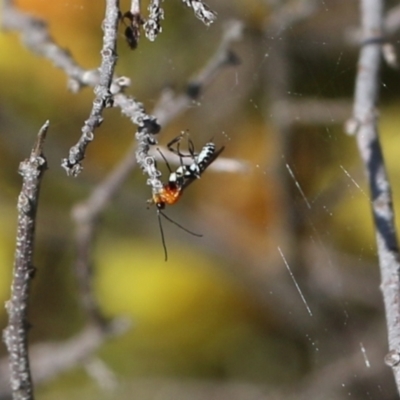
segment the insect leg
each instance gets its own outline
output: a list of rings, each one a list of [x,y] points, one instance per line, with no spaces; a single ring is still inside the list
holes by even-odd
[[[157,150],[160,154],[166,164],[168,169],[171,174],[172,172],[172,170],[169,163],[164,155],[158,147]]]

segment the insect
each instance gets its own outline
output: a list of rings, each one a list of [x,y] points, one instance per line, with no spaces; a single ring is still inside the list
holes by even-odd
[[[178,202],[184,191],[187,187],[197,179],[199,179],[204,172],[221,153],[224,149],[224,146],[217,150],[215,144],[211,141],[207,143],[197,155],[195,152],[193,142],[188,138],[188,154],[181,153],[180,144],[184,134],[182,134],[177,137],[167,144],[167,148],[173,153],[178,155],[180,160],[180,165],[176,171],[172,171],[171,167],[162,152],[158,149],[160,154],[164,160],[170,173],[168,180],[159,191],[155,192],[148,203],[156,205],[161,237],[165,255],[165,261],[167,261],[167,252],[161,220],[161,216],[185,231],[195,236],[201,237],[203,235],[192,232],[171,219],[163,211],[167,205],[172,205]],[[191,164],[184,164],[183,160],[186,158],[191,158]],[[172,147],[176,144],[176,148]]]
[[[144,22],[140,15],[141,14],[134,14],[130,11],[126,11],[123,15],[120,13],[120,20],[124,23],[126,27],[124,33],[127,42],[130,48],[133,50],[137,48],[138,43],[140,35],[140,28]],[[128,20],[129,22],[127,25],[124,20]]]

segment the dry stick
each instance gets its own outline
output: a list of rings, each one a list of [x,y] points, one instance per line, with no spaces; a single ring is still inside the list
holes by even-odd
[[[62,68],[70,80],[70,89],[77,91],[85,85],[95,86],[98,82],[98,70],[88,71],[79,67],[68,52],[63,50],[56,44],[48,33],[47,26],[43,21],[20,12],[12,7],[12,1],[8,0],[4,4],[2,25],[6,28],[21,31],[25,42],[31,50],[51,60],[58,67]],[[93,239],[94,223],[100,213],[107,205],[129,175],[136,162],[134,155],[136,145],[134,142],[127,154],[110,175],[96,188],[87,202],[77,206],[74,210],[74,218],[82,225],[77,228],[77,240],[81,246],[78,251],[80,259],[77,263],[77,267],[81,261],[88,260],[89,255],[88,251]],[[204,85],[210,83],[210,75],[222,67],[233,63],[237,60],[227,47],[235,40],[239,39],[242,27],[240,23],[234,22],[226,27],[221,45],[211,62],[188,87],[187,93],[181,95],[176,98],[170,95],[157,108],[157,114],[164,125],[165,125],[190,106],[193,100],[199,96]],[[130,84],[129,79],[116,77],[112,84],[112,92],[116,94],[113,105],[120,107],[123,114],[140,127],[155,133],[159,128],[154,117],[147,114],[141,103],[120,92]],[[103,327],[104,319],[90,290],[84,297],[85,308],[91,317],[90,319]],[[87,272],[80,269],[80,276],[82,280],[90,280],[91,272],[90,267]],[[85,287],[91,288],[91,282],[81,282],[81,289]],[[52,363],[48,362],[49,368],[47,377],[51,375]],[[110,324],[107,324],[107,333],[110,329]],[[42,359],[49,361],[44,354]],[[51,359],[52,355],[48,353],[47,357]],[[209,75],[203,72],[209,70]],[[193,92],[193,87],[197,88]],[[216,63],[217,58],[220,62]],[[210,68],[211,63],[214,67]]]
[[[143,27],[145,32],[146,37],[151,41],[155,40],[158,34],[162,32],[161,20],[164,19],[164,12],[161,6],[161,0],[150,0],[148,7],[149,15]]]
[[[89,86],[94,87],[99,84],[100,78],[100,73],[98,69],[88,70],[81,67],[73,58],[69,51],[60,47],[53,39],[50,35],[46,21],[28,14],[20,11],[13,7],[13,0],[5,0],[3,4],[3,8],[1,16],[1,27],[5,30],[17,31],[21,33],[22,40],[25,46],[34,53],[51,61],[56,67],[61,69],[68,78],[68,89],[76,93],[84,87]],[[111,92],[114,94],[124,90],[126,87],[130,86],[130,79],[125,77],[119,77],[115,74],[111,87]]]
[[[392,203],[391,189],[385,166],[378,134],[376,105],[378,100],[378,95],[380,82],[379,73],[383,35],[383,13],[384,5],[382,0],[361,0],[361,17],[364,41],[360,51],[355,88],[354,119],[356,127],[356,137],[360,155],[364,163],[369,181],[372,200],[372,209],[375,223],[379,262],[382,282],[380,287],[383,293],[387,322],[390,353],[385,358],[386,363],[392,367],[397,387],[400,393],[400,266],[398,245]]]
[[[27,159],[20,164],[19,172],[23,177],[22,189],[18,199],[18,221],[13,278],[11,289],[11,298],[6,304],[6,309],[9,316],[9,323],[3,334],[4,341],[9,353],[10,378],[11,388],[14,400],[21,399],[34,399],[33,388],[29,363],[28,346],[28,335],[29,325],[27,317],[30,282],[34,275],[35,269],[33,265],[34,237],[36,217],[41,179],[47,167],[47,163],[42,152],[43,144],[49,125],[48,120],[40,130],[29,159]]]
[[[209,8],[209,6],[202,1],[200,0],[182,0],[188,7],[192,8],[194,12],[196,17],[203,22],[207,26],[212,24],[215,20],[217,16],[217,15],[214,11]]]
[[[75,222],[76,228],[75,238],[77,253],[75,268],[78,280],[80,294],[83,306],[90,320],[97,325],[105,326],[106,320],[102,313],[93,290],[93,271],[92,248],[98,219],[100,214],[110,202],[113,197],[125,181],[136,164],[135,152],[137,143],[133,143],[127,154],[119,164],[114,169],[93,191],[87,200],[76,205],[73,209],[72,216]]]
[[[241,39],[243,31],[243,22],[236,20],[231,20],[225,24],[221,42],[215,53],[200,72],[193,78],[189,82],[185,92],[175,97],[175,93],[171,90],[165,90],[155,107],[153,112],[161,126],[165,126],[167,124],[183,111],[187,109],[202,93],[203,89],[208,86],[223,67],[228,66],[237,65],[240,61],[233,51],[230,49],[233,43]]]
[[[107,340],[111,337],[119,336],[127,331],[131,325],[126,319],[118,318],[109,323],[107,331],[102,330],[95,326],[90,325],[74,336],[62,342],[49,342],[37,344],[30,347],[31,364],[33,373],[33,378],[35,385],[44,383],[75,367],[80,363],[88,360],[99,347]],[[7,384],[8,376],[8,360],[2,359],[0,362],[0,399],[9,398],[10,389]]]
[[[85,86],[95,86],[98,82],[99,78],[99,74],[98,70],[86,70],[79,66],[72,57],[68,50],[63,49],[56,44],[49,33],[47,23],[41,19],[20,11],[13,6],[14,1],[8,0],[4,0],[1,16],[1,25],[4,30],[16,31],[20,32],[24,45],[34,53],[42,57],[49,59],[57,67],[63,70],[69,79],[68,88],[74,92],[78,91]]]
[[[63,70],[69,79],[68,84],[68,88],[75,93],[85,86],[95,86],[99,84],[100,75],[98,70],[85,70],[77,64],[68,51],[63,49],[58,46],[49,33],[47,23],[40,19],[29,15],[14,8],[12,0],[4,0],[3,5],[1,24],[3,29],[8,30],[14,30],[20,32],[24,43],[32,52],[50,60],[57,67]],[[120,107],[123,114],[128,117],[135,124],[139,126],[137,134],[140,150],[141,148],[142,162],[141,167],[146,171],[150,177],[153,172],[152,181],[152,186],[162,185],[157,180],[157,172],[152,165],[148,166],[145,162],[148,154],[149,146],[149,142],[156,143],[156,140],[152,136],[160,131],[160,126],[152,115],[147,114],[142,104],[132,97],[122,93],[126,87],[130,86],[130,79],[126,77],[119,77],[115,75],[110,88],[111,93],[114,95],[114,106]]]
[[[82,128],[82,134],[77,144],[70,149],[68,159],[62,160],[62,167],[66,170],[68,175],[77,176],[82,169],[81,163],[85,156],[85,152],[88,145],[94,138],[94,131],[103,121],[102,115],[104,108],[113,106],[113,95],[110,90],[111,85],[117,58],[117,32],[119,20],[119,0],[106,0],[106,4],[105,19],[103,23],[104,36],[103,37],[103,47],[101,51],[102,59],[100,70],[100,79],[99,84],[94,88],[95,97],[90,115]]]
[[[267,1],[272,7],[272,15],[265,28],[265,34],[268,45],[268,58],[265,63],[265,74],[264,79],[268,96],[268,103],[264,113],[268,123],[272,122],[273,128],[272,136],[274,151],[270,162],[274,181],[278,189],[279,202],[282,208],[281,217],[275,227],[276,232],[277,244],[281,247],[289,265],[293,265],[296,270],[301,270],[302,258],[299,237],[303,222],[293,206],[293,191],[294,183],[288,171],[288,158],[292,152],[295,119],[291,118],[289,106],[291,100],[288,94],[292,91],[293,72],[290,52],[288,46],[287,29],[300,22],[317,10],[316,1],[299,2],[299,9],[293,12],[292,2],[287,3],[275,0]]]
[[[90,319],[102,325],[105,321],[92,288],[92,279],[93,271],[91,254],[96,225],[100,215],[108,205],[126,180],[136,165],[136,154],[137,145],[135,140],[124,157],[109,174],[93,191],[87,200],[78,204],[74,207],[72,215],[76,225],[76,238],[77,254],[76,267],[83,305]],[[229,47],[234,41],[239,39],[242,25],[240,22],[234,21],[227,25],[223,34],[222,43],[215,54],[203,69],[191,82],[195,82],[197,87],[196,94],[200,94],[205,86],[211,83],[211,78],[237,58],[233,57]],[[154,114],[165,126],[181,113],[186,110],[193,100],[192,92],[188,90],[175,98],[169,91],[168,100],[164,96],[162,101],[156,107]],[[118,94],[115,98],[116,103],[126,101],[126,95]],[[126,116],[132,118],[132,114],[126,112],[129,108],[122,107]],[[187,87],[193,87],[192,83]],[[132,112],[135,116],[136,110]]]

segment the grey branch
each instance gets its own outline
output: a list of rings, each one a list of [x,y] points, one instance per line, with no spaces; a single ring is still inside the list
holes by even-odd
[[[172,90],[166,89],[162,95],[153,112],[159,123],[163,126],[167,124],[183,111],[192,105],[194,100],[198,99],[201,95],[205,87],[207,87],[217,75],[221,69],[227,66],[238,65],[239,59],[231,49],[232,44],[242,38],[243,28],[243,23],[237,20],[228,21],[224,26],[221,42],[214,54],[203,68],[192,78],[188,84],[185,92],[176,96]]]
[[[104,181],[95,188],[87,200],[76,205],[73,209],[72,215],[76,227],[75,240],[77,252],[75,267],[78,282],[82,305],[90,320],[97,325],[104,326],[106,319],[102,313],[93,290],[93,263],[91,255],[93,242],[98,219],[101,213],[110,202],[119,189],[125,181],[133,167],[136,165],[135,153],[136,149],[135,141],[124,158],[104,180]]]
[[[200,20],[206,25],[210,25],[215,21],[217,16],[216,12],[215,12],[209,8],[209,6],[202,1],[200,0],[182,0],[188,7],[192,8],[194,12],[196,17]]]
[[[33,345],[30,352],[34,383],[38,384],[46,382],[75,367],[80,363],[87,361],[102,344],[110,338],[121,335],[127,332],[131,325],[126,319],[119,318],[111,321],[108,325],[108,329],[104,330],[92,325],[89,325],[73,337],[61,343],[54,342]],[[0,398],[5,398],[9,392],[6,387],[6,380],[9,374],[7,373],[8,365],[8,361],[4,359],[0,361]]]
[[[26,47],[34,53],[49,60],[58,68],[62,69],[69,78],[69,88],[75,92],[87,85],[92,86],[96,85],[99,79],[99,74],[98,70],[85,70],[75,62],[68,50],[61,48],[55,43],[48,30],[47,23],[43,20],[22,12],[13,7],[13,1],[5,1],[3,5],[1,20],[1,25],[4,30],[17,31],[21,33],[21,38]]]
[[[161,6],[161,0],[153,0],[148,4],[149,15],[143,27],[145,32],[146,37],[151,41],[155,40],[158,34],[162,32],[161,20],[164,19],[164,12]]]
[[[92,289],[92,248],[96,225],[101,214],[108,205],[124,183],[137,163],[136,159],[137,147],[135,140],[123,158],[108,175],[92,192],[89,198],[75,206],[72,214],[76,227],[76,241],[77,251],[76,268],[83,306],[90,319],[101,326],[105,321]],[[222,42],[208,64],[191,82],[196,82],[199,94],[211,81],[210,77],[214,76],[229,64],[228,60],[233,58],[228,54],[232,54],[228,47],[233,41],[239,38],[239,29],[240,23],[236,22],[227,25],[223,35]],[[115,97],[115,103],[120,105],[123,113],[134,122],[143,126],[143,130],[138,132],[148,137],[143,139],[143,145],[146,151],[140,161],[144,163],[148,160],[154,160],[152,166],[156,166],[155,155],[149,154],[150,146],[146,139],[154,140],[150,131],[159,128],[155,118],[151,120],[140,103],[130,102],[129,98],[120,92]],[[166,125],[187,109],[193,101],[192,95],[188,91],[176,96],[168,90],[168,98],[164,95],[154,111],[154,115]],[[230,170],[238,167],[230,165]],[[217,64],[216,60],[221,60]]]
[[[28,306],[30,282],[34,275],[35,269],[33,265],[34,236],[40,185],[47,163],[42,151],[44,139],[49,126],[48,120],[40,130],[29,158],[20,164],[19,171],[23,178],[22,188],[18,200],[18,222],[13,277],[11,289],[11,298],[6,304],[6,308],[9,318],[8,326],[4,331],[3,336],[9,355],[10,377],[11,388],[14,400],[21,399],[34,399],[28,351],[28,332],[29,328],[28,315]]]
[[[360,51],[355,88],[354,119],[357,125],[356,136],[359,152],[366,169],[370,187],[378,253],[382,281],[381,288],[383,293],[387,322],[390,352],[386,358],[386,363],[392,367],[399,392],[400,391],[400,269],[398,242],[395,228],[394,213],[392,202],[391,188],[385,166],[378,131],[378,113],[376,107],[378,99],[380,81],[379,74],[383,33],[383,16],[384,2],[380,0],[361,0],[361,11],[363,35],[363,44]]]
[[[103,37],[103,47],[101,51],[102,60],[100,68],[100,79],[98,85],[94,88],[95,97],[90,115],[82,128],[82,134],[77,144],[70,149],[68,158],[62,161],[63,168],[67,171],[68,175],[77,176],[82,169],[81,163],[85,156],[85,152],[88,145],[94,138],[94,131],[103,121],[102,115],[104,108],[113,106],[113,96],[110,90],[117,58],[117,34],[119,19],[119,0],[107,0],[106,4],[105,19],[103,23],[104,36]]]
[[[13,7],[13,2],[9,0],[4,2],[1,18],[1,25],[4,30],[16,31],[21,33],[22,40],[26,47],[34,53],[51,61],[56,67],[61,69],[65,73],[68,78],[68,87],[74,94],[86,86],[94,87],[100,83],[100,73],[99,69],[86,70],[79,65],[73,58],[69,51],[60,47],[51,36],[49,32],[47,23],[43,20],[32,16]],[[111,87],[111,92],[114,94],[124,90],[126,87],[130,86],[130,79],[125,77],[119,77],[115,75]]]

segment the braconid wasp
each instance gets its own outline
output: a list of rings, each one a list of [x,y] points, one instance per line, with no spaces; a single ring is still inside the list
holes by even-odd
[[[157,214],[161,236],[166,262],[168,258],[166,244],[161,220],[161,216],[185,231],[195,236],[201,237],[203,235],[192,232],[179,224],[167,216],[163,211],[167,205],[172,205],[178,202],[183,193],[186,188],[203,174],[207,168],[211,165],[224,149],[224,146],[217,150],[215,144],[211,141],[205,144],[199,153],[195,153],[193,141],[188,138],[188,153],[182,153],[180,146],[184,133],[175,138],[167,144],[167,148],[173,153],[179,156],[180,165],[174,172],[171,168],[167,160],[161,151],[157,149],[166,164],[169,171],[169,175],[168,182],[163,185],[162,188],[154,192],[152,198],[147,202],[150,204],[155,204],[157,209]],[[183,163],[185,158],[190,158],[191,162],[187,164]]]

